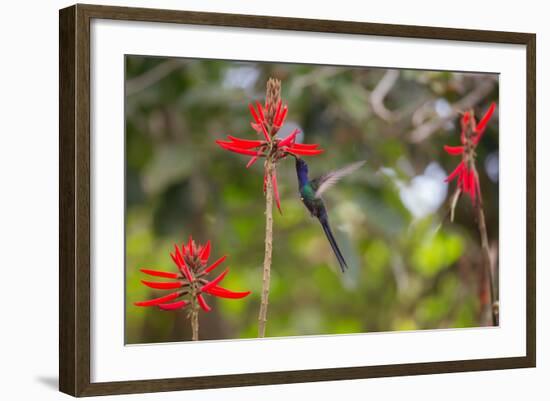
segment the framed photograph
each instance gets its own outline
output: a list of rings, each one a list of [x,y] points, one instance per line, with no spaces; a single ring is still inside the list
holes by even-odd
[[[535,367],[535,34],[83,5],[60,10],[60,391],[76,396],[149,392],[530,367]]]

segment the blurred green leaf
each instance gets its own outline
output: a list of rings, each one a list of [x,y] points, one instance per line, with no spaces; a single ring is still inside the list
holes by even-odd
[[[464,247],[463,239],[459,236],[454,234],[445,234],[440,232],[431,238],[427,239],[422,243],[413,251],[412,260],[415,270],[427,277],[433,277],[441,270],[448,267],[458,260],[462,254]]]

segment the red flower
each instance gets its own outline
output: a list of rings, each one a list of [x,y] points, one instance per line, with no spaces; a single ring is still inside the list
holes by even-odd
[[[475,151],[485,131],[488,122],[494,112],[496,105],[492,103],[480,122],[476,124],[475,118],[471,112],[465,112],[461,120],[462,131],[460,135],[462,146],[449,146],[445,145],[444,149],[448,154],[456,156],[461,155],[462,160],[451,174],[444,181],[449,182],[457,178],[457,184],[459,189],[469,195],[474,205],[481,195],[479,177],[475,165],[475,160],[476,156]]]
[[[206,312],[211,310],[204,297],[205,294],[223,298],[238,299],[249,295],[251,291],[239,292],[233,292],[218,285],[230,271],[228,267],[218,276],[210,281],[205,277],[225,260],[226,256],[221,257],[209,265],[208,261],[211,250],[210,240],[203,246],[197,246],[190,236],[189,242],[180,246],[176,245],[174,251],[170,255],[178,268],[178,272],[165,272],[143,268],[139,270],[147,275],[176,280],[163,282],[141,280],[143,284],[153,289],[168,290],[177,290],[163,296],[145,301],[135,302],[135,306],[156,306],[162,310],[175,310],[183,308],[196,301],[200,307]]]
[[[276,106],[273,110],[274,114],[269,119],[270,105],[266,100],[265,106],[256,101],[256,107],[250,103],[249,107],[253,120],[251,123],[252,128],[264,138],[260,140],[255,140],[243,139],[232,136],[227,136],[227,140],[215,140],[220,147],[233,152],[246,155],[251,157],[246,166],[248,168],[254,164],[260,157],[270,157],[274,163],[290,154],[303,156],[320,154],[324,151],[318,148],[319,144],[302,144],[296,143],[296,137],[301,132],[297,129],[293,130],[287,137],[281,139],[275,136],[284,123],[288,110],[288,105],[282,105],[282,101],[279,99]],[[281,211],[279,195],[277,189],[277,183],[275,171],[270,178],[272,179],[275,198],[279,211]],[[264,173],[264,193],[268,177]]]

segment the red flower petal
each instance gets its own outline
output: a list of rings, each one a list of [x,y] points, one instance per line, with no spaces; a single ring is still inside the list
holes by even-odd
[[[277,120],[274,123],[277,127],[281,127],[283,124],[286,117],[288,111],[288,107],[285,105]]]
[[[286,147],[285,151],[297,155],[316,155],[320,154],[324,152],[324,150],[320,149],[300,149],[293,146],[291,147]]]
[[[249,109],[255,122],[259,124],[260,122],[260,121],[257,115],[253,105],[251,104],[249,104]]]
[[[176,310],[185,307],[188,303],[188,301],[182,300],[180,301],[179,301],[172,303],[161,304],[157,305],[160,309],[167,311]]]
[[[290,146],[294,149],[314,149],[318,147],[320,145],[316,144],[306,144],[294,143]]]
[[[211,248],[211,244],[210,239],[202,249],[199,255],[199,257],[203,263],[206,263],[210,255]]]
[[[470,195],[470,181],[468,178],[468,174],[466,173],[466,169],[465,172],[462,173],[462,176],[460,181],[462,184],[462,189],[466,194]]]
[[[176,256],[174,255],[176,254],[170,253],[170,255],[174,263],[179,267],[179,264]]]
[[[271,140],[271,139],[267,131],[265,124],[262,123],[261,126],[262,131],[266,140],[266,141],[270,142]]]
[[[468,112],[464,112],[463,116],[462,117],[462,122],[463,124],[467,124],[469,122],[470,118],[470,113]]]
[[[201,291],[205,291],[209,288],[215,286],[225,278],[229,271],[229,268],[226,268],[220,275],[211,281],[204,285],[201,289]]]
[[[234,145],[227,144],[227,143],[216,139],[216,143],[221,147],[227,150],[237,153],[247,155],[254,156],[258,153],[257,152],[252,150],[239,148]]]
[[[281,147],[290,145],[295,139],[296,137],[300,132],[300,130],[296,129],[294,129],[291,134],[290,134],[286,137],[280,141],[278,145]]]
[[[181,266],[185,265],[185,263],[184,261],[181,253],[180,250],[176,244],[174,244],[175,250],[175,254],[179,264],[179,266]],[[182,249],[186,249],[183,247],[182,245]],[[185,250],[184,251],[185,253]]]
[[[230,136],[226,137],[232,142],[228,144],[231,146],[235,146],[243,148],[248,148],[248,149],[260,146],[264,144],[266,142],[259,140],[251,140],[243,139],[228,135]]]
[[[464,168],[464,163],[462,162],[460,162],[455,169],[445,180],[445,182],[449,182],[453,180],[458,174],[461,174]]]
[[[225,255],[216,261],[211,265],[204,270],[205,273],[209,273],[210,272],[220,265],[220,264],[224,262],[227,257]]]
[[[495,110],[496,106],[497,105],[493,102],[490,106],[488,110],[476,127],[476,131],[477,135],[474,140],[474,143],[477,144],[480,140],[484,132],[488,122],[490,119]]]
[[[282,214],[281,206],[280,203],[280,199],[278,189],[276,174],[276,172],[274,169],[271,177],[273,189],[273,191],[275,198],[277,207],[280,213]]]
[[[253,105],[249,103],[249,108],[252,115],[256,124],[252,123],[252,128],[256,130],[258,132],[262,131],[266,140],[266,141],[270,141],[270,138],[268,134],[267,130],[265,126],[265,118],[263,112],[262,105],[258,102],[256,102],[258,109],[258,115]],[[267,108],[267,103],[266,105],[266,110]]]
[[[181,254],[179,249],[177,245],[176,244],[174,245],[175,249],[174,253],[170,253],[170,255],[175,264],[181,269],[183,265],[185,265]]]
[[[158,289],[174,289],[181,288],[184,284],[178,281],[174,282],[153,282],[142,280],[141,282],[145,285],[151,288]]]
[[[240,142],[230,142],[218,140],[218,144],[223,147],[227,149],[230,148],[248,150],[257,148],[261,146],[262,145],[262,141],[257,141],[260,143],[256,144],[247,144]]]
[[[153,276],[161,277],[166,278],[170,278],[174,279],[178,278],[178,274],[177,273],[165,272],[147,269],[142,268],[140,271],[146,274]]]
[[[256,101],[256,105],[258,110],[258,112],[260,119],[261,122],[264,122],[265,120],[264,114],[262,108],[262,104],[261,106],[260,102]]]
[[[179,269],[184,275],[189,282],[193,282],[193,277],[190,272],[183,258],[177,245],[173,245],[175,246],[175,256],[171,253],[172,258],[176,263]],[[183,244],[182,248],[185,252],[185,244]]]
[[[465,192],[469,194],[471,192],[470,191],[469,170],[465,167],[462,171],[460,175],[459,180],[462,184],[462,186]]]
[[[277,108],[274,119],[274,122],[275,126],[280,117],[281,108],[282,104],[282,100],[280,98],[277,105]]]
[[[243,298],[247,296],[251,293],[250,291],[240,292],[234,292],[218,286],[213,286],[215,287],[211,287],[206,291],[204,291],[211,295],[223,298],[236,299],[238,299]]]
[[[185,277],[189,282],[193,282],[194,280],[194,278],[192,274],[191,274],[189,269],[187,265],[184,264],[182,268],[180,269],[183,274]]]
[[[198,294],[197,297],[197,299],[201,308],[206,312],[207,312],[211,311],[211,307],[207,304],[202,294]]]
[[[246,165],[246,169],[247,168],[251,167],[258,159],[259,157],[258,153],[257,155],[252,157]]]
[[[444,149],[448,154],[453,155],[459,155],[463,153],[464,151],[464,146],[449,146],[445,145],[444,148]]]
[[[481,131],[485,129],[488,122],[494,112],[496,105],[493,101],[490,106],[488,110],[476,127],[476,131]]]
[[[139,302],[135,302],[134,305],[137,306],[149,306],[158,305],[163,303],[168,302],[180,296],[182,294],[179,292],[175,292],[164,296],[146,301]]]

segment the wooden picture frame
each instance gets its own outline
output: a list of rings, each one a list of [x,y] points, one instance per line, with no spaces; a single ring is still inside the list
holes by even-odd
[[[536,105],[535,100],[536,39],[535,34],[337,21],[162,10],[88,5],[77,5],[61,10],[59,19],[60,33],[60,116],[60,222],[60,260],[59,387],[62,392],[75,396],[87,396],[274,384],[355,379],[410,375],[534,367],[536,359],[536,278],[535,255],[536,238],[535,137]],[[358,367],[353,367],[196,377],[92,383],[90,377],[90,295],[90,211],[90,20],[101,19],[250,28],[413,38],[526,45],[527,99],[526,139],[527,143],[527,181],[526,304],[526,356],[513,357]]]

